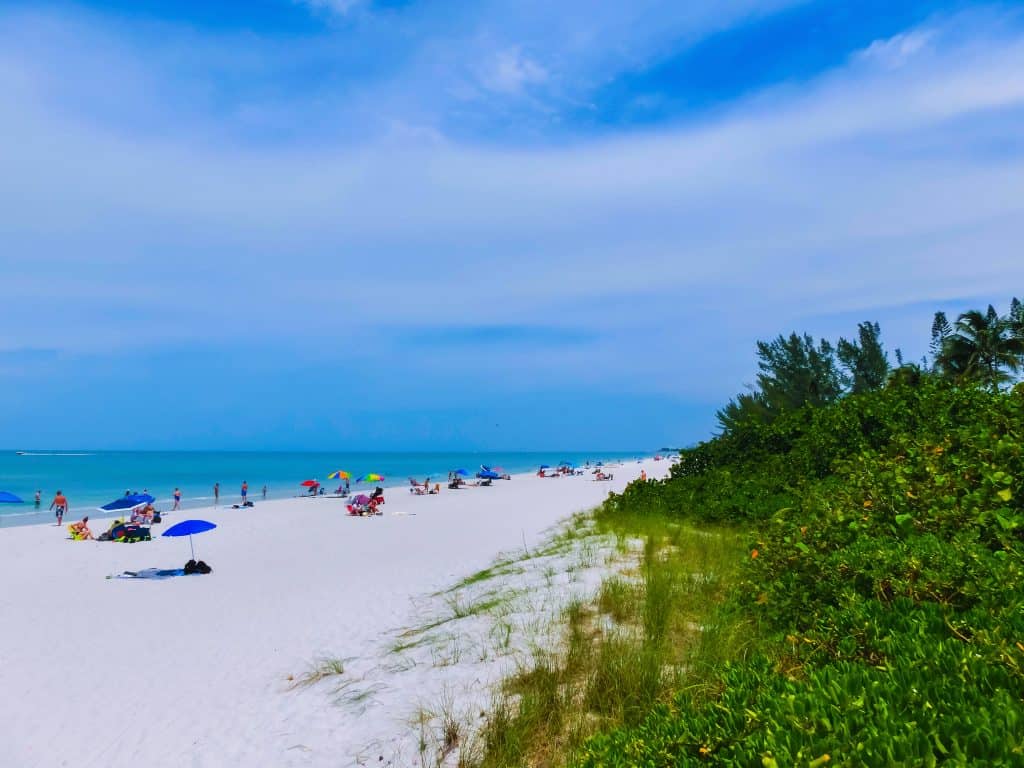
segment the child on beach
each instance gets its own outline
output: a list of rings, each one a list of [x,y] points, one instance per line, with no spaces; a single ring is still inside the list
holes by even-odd
[[[67,499],[63,494],[61,490],[58,490],[50,506],[51,510],[55,511],[58,526],[62,525],[63,516],[68,510],[69,504]]]

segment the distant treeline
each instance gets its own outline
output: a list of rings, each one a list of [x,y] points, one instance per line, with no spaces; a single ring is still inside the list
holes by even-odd
[[[834,345],[823,339],[817,342],[809,335],[796,333],[757,343],[759,375],[752,391],[739,395],[717,413],[722,430],[728,432],[748,422],[769,423],[782,413],[808,406],[828,405],[845,395],[877,390],[886,384],[894,369],[882,344],[880,325],[876,322],[864,322],[858,325],[858,337],[854,340],[841,339]],[[973,310],[962,313],[952,325],[943,311],[935,312],[931,331],[930,354],[917,363],[906,363],[899,349],[895,349],[895,372],[901,377],[914,377],[929,374],[962,384],[976,384],[994,390],[1013,380],[1024,364],[1024,307],[1017,298],[1012,298],[1008,315],[1001,315],[990,305],[985,311]]]

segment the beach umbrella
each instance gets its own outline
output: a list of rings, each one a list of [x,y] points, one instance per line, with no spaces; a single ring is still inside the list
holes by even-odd
[[[121,497],[99,508],[104,511],[119,511],[131,509],[142,504],[152,504],[156,498],[148,494],[130,494]]]
[[[337,470],[327,475],[328,479],[332,480],[337,479],[350,479],[352,475],[348,472],[343,470]]]
[[[300,485],[304,487],[315,487],[320,484],[315,480],[304,480]]]
[[[543,470],[544,469],[550,468],[550,465],[546,464],[542,464],[539,468]]]
[[[479,473],[478,477],[482,479],[500,479],[501,476],[496,472],[492,470],[488,470]]]
[[[195,560],[194,548],[192,541],[192,535],[197,534],[211,530],[218,526],[210,522],[201,520],[186,520],[172,526],[162,533],[163,536],[174,537],[189,536],[190,548],[192,555],[192,560]]]
[[[468,476],[469,473],[465,469],[459,468],[461,469],[454,470],[454,474],[465,476]]]
[[[376,473],[370,473],[366,475],[359,478],[356,482],[380,482],[385,480],[385,477],[383,475]]]
[[[19,504],[24,503],[22,499],[14,494],[6,491],[0,491],[0,503]]]

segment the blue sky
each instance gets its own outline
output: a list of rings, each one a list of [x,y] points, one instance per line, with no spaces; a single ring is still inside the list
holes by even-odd
[[[320,0],[52,2],[8,0],[0,9],[0,277],[0,443],[13,447],[635,449],[692,442],[714,429],[714,410],[754,377],[754,340],[797,329],[835,338],[865,319],[881,321],[885,341],[914,358],[924,353],[933,309],[950,312],[1024,294],[1024,14],[1017,3],[772,0],[634,0],[630,3],[526,0]]]

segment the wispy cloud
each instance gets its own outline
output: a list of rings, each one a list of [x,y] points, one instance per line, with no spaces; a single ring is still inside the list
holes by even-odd
[[[346,15],[358,6],[363,5],[365,0],[293,0],[296,4],[307,6],[316,11],[328,12],[341,15]]]
[[[532,348],[577,345],[595,340],[599,335],[593,330],[552,326],[510,325],[463,325],[436,327],[417,327],[397,332],[402,344],[425,345],[433,347],[497,346],[504,350],[511,346],[526,346]]]
[[[528,57],[517,46],[496,53],[482,74],[481,79],[484,86],[493,91],[508,94],[520,93],[527,86],[544,82],[548,77],[546,70]]]

